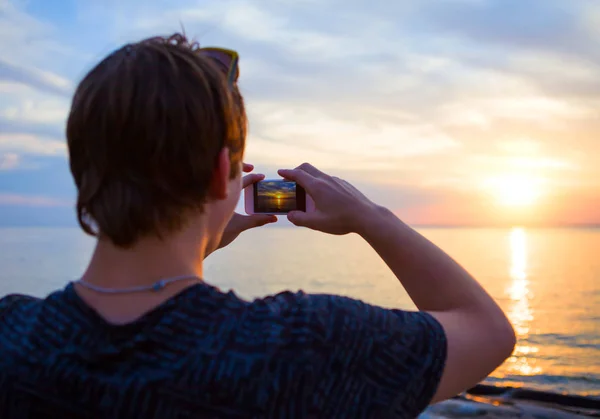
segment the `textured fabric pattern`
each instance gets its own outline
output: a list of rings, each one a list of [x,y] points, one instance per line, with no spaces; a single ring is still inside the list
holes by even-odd
[[[79,298],[72,285],[43,299],[14,295],[0,299],[0,418],[307,418],[412,418],[424,409],[432,398],[442,373],[446,355],[445,335],[439,323],[428,314],[385,309],[344,297],[288,292],[249,302],[205,284],[189,288],[132,323],[120,326],[108,324]]]

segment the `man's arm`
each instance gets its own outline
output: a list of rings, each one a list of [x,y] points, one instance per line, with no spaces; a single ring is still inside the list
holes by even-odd
[[[309,164],[304,164],[293,170],[281,170],[280,175],[298,182],[314,199],[317,209],[314,213],[293,212],[287,217],[296,225],[332,234],[358,233],[374,248],[400,281],[419,310],[430,313],[443,327],[447,343],[447,358],[441,380],[433,402],[449,398],[474,385],[489,374],[511,354],[515,344],[515,337],[513,328],[500,308],[470,274],[439,248],[402,222],[388,210],[375,204],[346,181],[327,175]]]
[[[375,250],[398,278],[419,310],[430,312],[442,325],[446,333],[448,345],[446,366],[433,403],[451,397],[479,382],[511,355],[515,344],[515,337],[513,329],[503,312],[494,301],[472,276],[449,256],[431,242],[403,223],[387,209],[375,206],[371,213],[363,214],[357,231]]]

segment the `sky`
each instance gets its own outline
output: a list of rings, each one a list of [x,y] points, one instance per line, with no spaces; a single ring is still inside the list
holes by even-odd
[[[71,97],[78,82],[97,61],[123,44],[156,35],[168,35],[183,28],[203,45],[231,48],[240,52],[240,87],[246,99],[250,122],[246,159],[271,178],[278,168],[290,168],[307,161],[323,170],[351,181],[373,200],[392,209],[408,223],[442,225],[600,225],[600,1],[596,0],[210,0],[0,0],[0,225],[74,225],[75,190],[69,172],[64,130]]]

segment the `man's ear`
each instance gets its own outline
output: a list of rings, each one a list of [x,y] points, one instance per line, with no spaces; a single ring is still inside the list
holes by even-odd
[[[231,165],[229,155],[229,150],[226,146],[220,152],[217,158],[217,163],[213,171],[210,187],[210,198],[217,200],[225,200],[228,196],[228,190],[230,178]]]

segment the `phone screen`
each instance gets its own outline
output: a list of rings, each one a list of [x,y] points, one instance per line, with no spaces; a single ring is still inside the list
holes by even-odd
[[[254,184],[254,213],[261,213],[284,214],[295,210],[306,211],[306,195],[304,189],[293,181],[281,180],[264,180]]]

